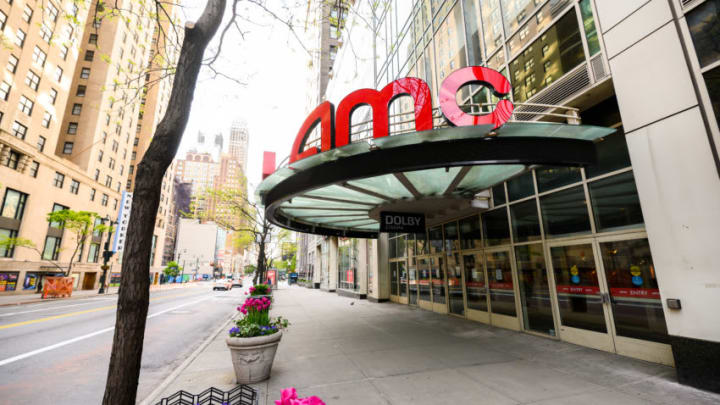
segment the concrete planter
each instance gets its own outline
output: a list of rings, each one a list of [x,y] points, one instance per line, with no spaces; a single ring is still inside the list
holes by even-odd
[[[225,342],[230,350],[236,378],[237,384],[247,384],[259,382],[269,378],[277,347],[282,337],[282,331],[279,331],[271,335],[246,338],[228,337]]]

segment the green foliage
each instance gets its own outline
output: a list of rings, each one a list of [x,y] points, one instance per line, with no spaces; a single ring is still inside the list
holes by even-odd
[[[246,317],[235,322],[236,327],[230,329],[230,337],[251,337],[267,335],[276,333],[281,329],[287,328],[289,325],[289,321],[281,317],[277,317],[276,319],[268,319],[267,325],[263,325],[253,322]]]
[[[15,237],[10,238],[6,237],[7,238],[0,239],[0,248],[8,249],[12,249],[16,247],[25,247],[29,248],[36,249],[36,245],[30,240],[25,238]]]
[[[267,284],[257,284],[255,285],[254,285],[252,290],[251,292],[251,296],[262,295],[268,295],[269,293]]]
[[[178,262],[172,261],[168,263],[166,267],[163,271],[164,274],[169,277],[173,277],[177,276],[182,270],[184,268],[177,263]]]

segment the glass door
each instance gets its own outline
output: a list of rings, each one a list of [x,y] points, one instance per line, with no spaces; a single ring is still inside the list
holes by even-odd
[[[408,268],[408,274],[409,278],[408,283],[408,305],[418,305],[418,272],[416,264],[417,260],[418,259],[412,258],[408,260],[410,260],[410,265]]]
[[[433,311],[441,313],[448,313],[447,302],[447,294],[445,288],[446,281],[445,278],[445,263],[444,256],[435,256],[430,258],[430,268],[432,292]]]
[[[463,274],[460,259],[460,254],[456,253],[451,253],[447,259],[447,286],[449,302],[449,311],[451,314],[463,316],[465,315],[465,303],[463,291]]]
[[[515,254],[519,286],[519,294],[523,320],[523,325],[525,330],[556,336],[556,332],[550,288],[543,246],[539,243],[515,246]]]
[[[518,330],[519,326],[517,315],[517,309],[515,297],[515,285],[509,249],[502,249],[498,250],[490,250],[485,252],[485,262],[487,275],[488,279],[490,308],[490,323],[502,327]]]
[[[467,253],[463,254],[463,264],[465,280],[465,291],[467,302],[467,317],[480,322],[489,323],[487,278],[484,266],[484,259],[482,251],[475,253]]]
[[[549,250],[553,271],[559,316],[561,337],[564,340],[606,351],[614,351],[614,343],[608,327],[609,323],[608,315],[604,304],[608,300],[601,273],[598,268],[598,263],[592,241],[580,242],[572,245],[556,246],[550,246]]]
[[[391,290],[390,292],[391,296],[391,300],[398,303],[398,269],[397,262],[389,262],[390,272],[390,286]]]
[[[408,276],[406,263],[404,260],[397,262],[397,269],[399,281],[398,286],[399,287],[398,294],[400,298],[400,302],[404,304],[408,304]]]
[[[431,310],[433,307],[430,282],[431,278],[430,273],[430,257],[422,257],[417,259],[418,281],[418,305],[422,308]]]

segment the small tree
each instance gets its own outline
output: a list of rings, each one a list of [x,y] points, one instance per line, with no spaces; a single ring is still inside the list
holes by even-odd
[[[166,276],[171,277],[175,277],[182,271],[183,267],[178,265],[178,263],[174,261],[170,261],[167,265],[163,272]]]

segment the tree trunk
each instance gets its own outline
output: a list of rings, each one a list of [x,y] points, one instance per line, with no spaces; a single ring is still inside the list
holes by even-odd
[[[184,37],[167,111],[158,126],[146,153],[138,166],[131,217],[125,246],[113,344],[103,402],[104,405],[135,405],[141,364],[145,328],[149,303],[149,280],[148,273],[154,224],[159,203],[162,180],[166,170],[174,158],[187,123],[195,89],[205,50],[220,25],[226,6],[226,0],[209,0],[201,16],[195,25],[188,24],[185,28]]]

